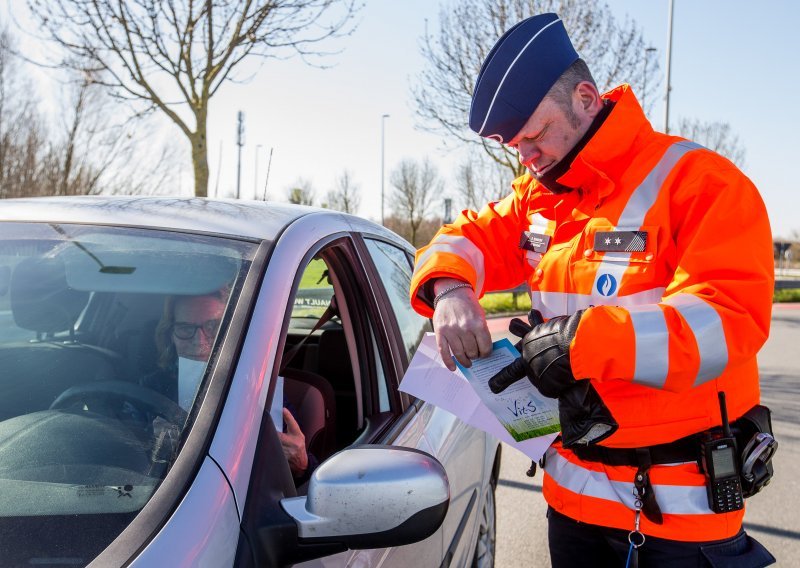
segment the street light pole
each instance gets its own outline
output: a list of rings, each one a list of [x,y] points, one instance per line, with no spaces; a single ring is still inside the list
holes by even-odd
[[[655,52],[657,48],[653,47],[647,47],[645,50],[644,66],[643,77],[642,102],[642,107],[646,114],[646,94],[647,72],[647,67],[649,59],[650,53]]]
[[[263,146],[259,143],[255,148],[255,164],[254,187],[254,191],[253,196],[256,200],[258,193],[258,180],[259,158],[259,149]]]
[[[268,164],[266,173],[265,184],[264,188],[263,201],[267,201],[268,192],[267,194],[268,188],[268,182],[271,168],[271,164],[274,147],[271,147],[268,159]]]
[[[385,225],[385,153],[385,119],[391,116],[388,114],[383,114],[381,118],[381,221],[382,225]]]
[[[674,0],[669,0],[668,34],[667,52],[666,77],[665,111],[665,120],[664,125],[665,133],[669,135],[669,103],[671,87],[670,81],[671,75],[672,36],[674,4]]]
[[[240,192],[241,180],[241,156],[242,148],[244,145],[244,113],[239,110],[237,117],[238,124],[237,125],[237,136],[238,156],[237,175],[236,198],[239,199],[241,194]]]

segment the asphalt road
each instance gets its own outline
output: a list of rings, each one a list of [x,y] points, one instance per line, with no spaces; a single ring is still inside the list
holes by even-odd
[[[771,484],[759,494],[748,500],[745,527],[748,533],[767,547],[778,560],[778,566],[800,566],[800,304],[775,304],[770,338],[758,356],[761,375],[762,402],[773,410],[773,428],[780,445],[774,461],[776,474]],[[547,543],[546,505],[541,493],[542,475],[539,471],[533,479],[524,475],[530,464],[527,457],[505,445],[497,494],[497,523],[498,533],[496,564],[498,568],[549,566]],[[507,320],[494,320],[489,323],[496,339],[506,336]]]

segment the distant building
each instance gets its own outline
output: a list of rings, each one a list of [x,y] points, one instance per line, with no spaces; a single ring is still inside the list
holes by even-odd
[[[775,264],[779,268],[792,266],[798,260],[800,260],[800,243],[794,241],[784,240],[775,240],[773,243],[773,248]]]

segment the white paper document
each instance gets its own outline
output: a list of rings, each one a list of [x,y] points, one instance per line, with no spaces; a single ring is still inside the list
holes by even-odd
[[[488,381],[494,374],[520,355],[507,339],[493,343],[494,351],[489,357],[475,360],[470,369],[459,368],[456,372],[449,371],[441,360],[433,334],[426,334],[418,348],[400,385],[400,390],[434,405],[455,415],[465,423],[489,433],[518,449],[534,460],[539,460],[559,432],[557,401],[542,396],[528,380],[522,380],[512,385],[502,393],[495,395],[489,390]]]
[[[529,380],[520,380],[512,384],[499,394],[493,393],[488,384],[490,378],[521,356],[508,339],[503,339],[493,343],[493,352],[487,357],[475,360],[469,369],[457,363],[460,370],[482,401],[517,442],[550,434],[557,434],[560,430],[557,400],[542,396]]]
[[[284,427],[283,414],[283,402],[284,380],[283,376],[279,375],[276,378],[276,384],[270,409],[270,415],[277,431],[282,432]]]

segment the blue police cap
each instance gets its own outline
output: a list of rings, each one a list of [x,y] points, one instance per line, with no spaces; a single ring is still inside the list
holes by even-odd
[[[535,15],[518,23],[506,32],[493,47],[483,64],[477,79],[472,98],[469,119],[469,127],[481,136],[495,139],[502,143],[510,140],[519,132],[556,81],[579,57],[572,44],[561,20],[555,13]]]

